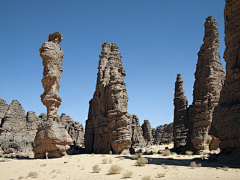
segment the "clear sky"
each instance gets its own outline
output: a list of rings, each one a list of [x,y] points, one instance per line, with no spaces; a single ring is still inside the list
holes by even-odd
[[[64,52],[63,65],[63,70],[59,95],[63,99],[57,114],[65,113],[71,116],[74,120],[84,124],[88,114],[89,102],[95,90],[98,67],[99,55],[101,51],[101,46],[104,42],[117,43],[122,57],[123,66],[126,73],[125,81],[129,99],[127,112],[138,115],[141,125],[144,119],[148,119],[153,127],[172,122],[174,108],[173,104],[175,80],[178,72],[182,74],[185,92],[190,104],[192,103],[193,84],[195,79],[194,74],[198,57],[197,54],[203,42],[205,19],[210,15],[218,21],[219,37],[219,51],[224,69],[225,65],[223,57],[225,47],[224,40],[224,12],[225,0],[120,0],[95,0],[83,1],[43,0],[39,1],[25,0],[20,1],[16,0],[0,0],[0,81],[1,85],[0,92],[0,97],[9,104],[16,99],[21,103],[25,111],[35,111],[37,116],[41,113],[46,111],[46,107],[42,104],[40,96],[44,91],[41,83],[43,68],[39,50],[43,43],[48,40],[48,34],[58,31],[63,35],[61,46]]]

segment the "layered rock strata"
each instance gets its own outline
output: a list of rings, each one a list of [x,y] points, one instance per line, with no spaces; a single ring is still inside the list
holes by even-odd
[[[153,144],[160,145],[158,144],[163,144],[168,143],[166,144],[173,142],[173,123],[169,123],[171,124],[166,124],[155,127],[157,128],[155,129],[156,128],[152,128],[153,142]]]
[[[121,59],[121,55],[118,51],[118,46],[114,43],[109,43],[107,42],[102,45],[102,49],[100,57],[98,69],[96,89],[92,99],[90,100],[89,105],[89,110],[88,119],[86,120],[85,135],[85,144],[86,152],[103,153],[109,153],[109,151],[119,154],[125,149],[129,149],[131,145],[130,126],[130,119],[126,116],[128,103],[128,95],[126,91],[126,85],[124,82],[124,78],[126,75],[125,70],[124,72]]]
[[[134,147],[144,147],[146,144],[145,140],[143,136],[143,132],[138,118],[137,115],[128,114],[128,112],[126,115],[130,121],[130,130],[131,142],[131,146]]]
[[[173,129],[174,147],[185,146],[186,144],[187,134],[188,130],[185,125],[187,122],[187,112],[188,100],[185,94],[183,87],[183,82],[181,74],[177,74],[177,78],[175,84],[174,104],[174,116]]]
[[[217,23],[215,19],[211,17],[206,18],[205,27],[205,35],[203,40],[204,42],[201,47],[198,53],[198,60],[195,74],[195,78],[193,94],[193,110],[194,114],[191,114],[192,119],[191,119],[193,126],[191,138],[192,143],[195,151],[202,150],[209,150],[209,145],[213,138],[209,133],[213,116],[214,109],[218,104],[221,89],[224,82],[224,71],[222,65],[220,61],[220,56],[218,52],[218,47],[219,45]],[[216,144],[210,147],[216,147],[217,145],[216,139],[212,143]]]
[[[149,121],[150,120],[144,120],[144,123],[142,124],[143,136],[145,140],[147,145],[151,145],[153,144],[153,140],[152,131],[151,125]]]
[[[39,125],[37,130],[38,130],[34,141],[35,145],[34,150],[35,154],[35,158],[45,158],[47,153],[49,158],[55,158],[62,157],[64,152],[70,148],[69,144],[72,144],[72,139],[66,131],[63,125],[55,121],[57,114],[58,108],[61,103],[61,99],[58,95],[59,90],[60,86],[60,81],[62,70],[62,64],[63,52],[60,46],[60,42],[62,41],[62,35],[58,32],[50,33],[48,41],[44,43],[40,49],[39,48],[41,58],[43,59],[43,63],[44,69],[42,82],[44,90],[44,92],[41,96],[41,100],[43,104],[47,107],[47,120]]]
[[[225,20],[225,42],[226,48],[224,54],[224,58],[226,62],[226,78],[221,93],[220,99],[217,107],[215,108],[212,125],[210,132],[213,135],[219,138],[221,142],[220,142],[219,146],[222,152],[233,152],[238,156],[234,158],[239,164],[240,160],[240,93],[239,89],[240,85],[240,25],[240,0],[226,0],[226,4],[224,12]]]

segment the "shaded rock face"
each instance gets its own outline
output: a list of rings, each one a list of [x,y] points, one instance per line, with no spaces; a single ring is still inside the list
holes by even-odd
[[[4,100],[0,98],[0,126],[2,121],[2,120],[4,117],[8,109],[8,105],[5,100]]]
[[[195,78],[193,96],[193,114],[191,119],[193,126],[191,138],[192,143],[195,150],[209,150],[209,145],[213,139],[211,135],[209,135],[209,130],[211,126],[213,115],[214,108],[218,105],[218,103],[220,96],[220,92],[225,79],[224,75],[225,73],[223,69],[222,65],[220,61],[220,56],[218,52],[218,48],[219,44],[218,35],[217,23],[215,19],[211,17],[206,18],[205,27],[205,35],[203,40],[204,42],[201,47],[198,53],[198,60],[195,74]],[[216,140],[214,139],[213,143],[215,143],[212,147],[216,146]]]
[[[220,142],[219,146],[223,153],[224,152],[235,151],[236,157],[233,159],[240,161],[240,93],[239,89],[240,85],[240,25],[240,0],[226,0],[226,4],[224,12],[225,20],[225,42],[226,48],[224,54],[224,58],[226,62],[226,78],[222,89],[218,107],[216,107],[214,111],[213,120],[211,128],[210,133],[211,134],[219,138],[221,142]]]
[[[145,138],[144,140],[143,133],[142,128],[141,128],[139,120],[137,116],[136,115],[128,114],[127,112],[126,116],[130,119],[130,132],[132,147],[142,147],[146,145]]]
[[[21,156],[27,156],[31,157],[33,154],[34,138],[36,134],[36,127],[39,122],[39,120],[36,116],[34,112],[30,111],[27,113],[27,117],[26,118],[25,112],[22,107],[20,103],[16,100],[13,100],[11,104],[8,107],[7,111],[5,111],[5,109],[0,111],[1,114],[5,114],[1,124],[0,135],[0,145],[4,153],[5,152],[12,152],[17,153]]]
[[[171,123],[169,124],[161,125],[156,127],[156,129],[154,128],[152,128],[153,142],[153,143],[157,145],[165,143],[171,143],[173,140],[173,123]]]
[[[89,110],[88,119],[86,120],[85,135],[85,144],[86,152],[103,153],[108,153],[111,151],[118,154],[122,152],[122,150],[127,149],[131,146],[131,139],[129,125],[130,127],[130,120],[126,115],[127,111],[128,99],[128,95],[126,91],[126,85],[124,82],[124,78],[126,75],[125,70],[124,72],[121,59],[121,55],[118,51],[118,46],[114,43],[109,43],[107,42],[102,45],[102,49],[100,57],[97,78],[97,83],[95,92],[92,98],[89,103]]]
[[[175,84],[174,104],[174,114],[173,131],[174,143],[174,147],[185,146],[186,144],[187,132],[188,130],[185,125],[187,122],[187,112],[188,100],[185,94],[183,87],[183,82],[181,74],[177,74],[177,78]]]
[[[144,120],[144,123],[142,124],[143,136],[147,144],[147,145],[151,145],[153,144],[153,140],[152,131],[151,125],[149,121],[150,120]]]
[[[60,81],[62,70],[62,64],[63,52],[61,49],[60,44],[62,37],[59,32],[55,32],[50,34],[47,42],[45,42],[39,50],[40,54],[41,58],[42,56],[44,69],[42,82],[44,90],[44,92],[41,96],[41,100],[43,104],[47,107],[47,120],[39,125],[37,130],[38,130],[34,141],[35,145],[34,150],[35,154],[35,158],[46,158],[45,152],[47,151],[49,158],[55,158],[62,157],[64,152],[71,148],[68,145],[72,143],[72,139],[66,131],[64,126],[55,121],[57,114],[58,108],[61,103],[61,99],[58,95],[59,90],[60,86]]]

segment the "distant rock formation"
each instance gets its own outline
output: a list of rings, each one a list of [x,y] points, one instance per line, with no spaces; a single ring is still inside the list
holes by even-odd
[[[108,153],[111,151],[117,154],[121,153],[125,149],[129,149],[131,145],[130,126],[130,119],[126,116],[128,103],[128,95],[126,91],[126,85],[124,82],[124,78],[126,75],[125,70],[124,72],[121,59],[121,55],[118,51],[118,46],[114,43],[109,43],[107,42],[102,45],[102,49],[100,57],[97,78],[96,90],[92,98],[89,103],[89,110],[88,119],[86,120],[85,135],[85,144],[86,152],[91,153]]]
[[[142,124],[143,136],[147,144],[147,145],[151,145],[153,144],[153,140],[152,131],[151,125],[149,121],[150,120],[144,120],[144,123]]]
[[[16,100],[13,100],[11,104],[8,106],[6,102],[4,100],[0,99],[3,108],[0,109],[0,113],[3,118],[1,123],[0,134],[0,146],[4,153],[15,153],[21,156],[30,157],[34,156],[33,155],[33,151],[32,151],[34,144],[34,139],[36,132],[36,128],[37,122],[32,122],[36,120],[35,117],[36,116],[34,112],[28,112],[27,115],[27,119],[25,113],[20,103]],[[7,112],[5,107],[8,107]]]
[[[187,134],[188,130],[185,125],[187,122],[187,112],[188,100],[185,94],[183,87],[183,82],[181,74],[177,74],[177,78],[175,84],[174,104],[174,116],[173,129],[174,147],[185,146],[186,144]]]
[[[167,124],[161,125],[156,127],[156,129],[154,128],[152,128],[153,142],[153,143],[157,145],[162,144],[169,143],[173,142],[173,123],[169,123],[171,124]]]
[[[8,105],[5,100],[4,100],[0,98],[0,126],[2,122],[2,120],[4,117],[7,111],[9,106]]]
[[[60,46],[60,42],[62,41],[62,37],[59,32],[55,32],[50,34],[47,42],[45,42],[39,50],[40,52],[40,56],[42,57],[44,69],[42,82],[44,90],[44,92],[41,96],[41,100],[43,104],[47,107],[47,121],[41,123],[38,127],[38,131],[36,135],[34,143],[35,143],[34,151],[35,153],[35,158],[41,159],[46,157],[47,153],[49,158],[58,158],[63,156],[63,152],[67,151],[71,147],[68,145],[72,143],[72,139],[66,131],[64,126],[55,121],[57,114],[58,108],[60,105],[62,100],[58,95],[59,90],[60,86],[60,81],[62,70],[62,64],[63,52]]]
[[[215,108],[214,113],[210,134],[211,134],[219,138],[221,142],[220,142],[219,146],[222,152],[231,153],[232,151],[232,160],[238,161],[238,165],[240,165],[240,102],[240,41],[240,0],[226,0],[226,4],[224,12],[225,20],[225,42],[226,48],[224,54],[224,58],[226,62],[226,78],[221,93],[219,102],[218,107]]]
[[[141,127],[140,124],[138,117],[136,115],[128,114],[127,112],[126,116],[130,119],[130,129],[131,143],[132,147],[144,147],[146,144],[145,140],[143,136],[143,132]]]
[[[209,150],[209,144],[216,143],[210,147],[214,148],[218,146],[219,141],[215,138],[212,142],[213,137],[209,134],[209,130],[211,126],[212,118],[214,109],[218,104],[220,96],[220,92],[225,79],[224,75],[225,73],[223,69],[222,65],[220,61],[220,56],[218,52],[218,47],[219,45],[217,24],[216,20],[209,16],[204,24],[205,28],[205,35],[203,40],[204,42],[201,47],[198,53],[198,60],[195,74],[195,78],[193,96],[193,103],[191,112],[195,114],[188,114],[191,118],[189,123],[193,125],[192,133],[191,137],[191,141],[195,151],[204,150]]]

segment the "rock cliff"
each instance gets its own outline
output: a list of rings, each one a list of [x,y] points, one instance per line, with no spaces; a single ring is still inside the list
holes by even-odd
[[[130,119],[126,116],[128,103],[128,95],[126,91],[126,85],[124,82],[124,78],[126,75],[125,70],[124,72],[121,59],[121,55],[118,51],[118,46],[114,43],[109,43],[107,42],[102,45],[102,49],[100,57],[98,69],[96,89],[92,99],[90,100],[89,105],[89,110],[88,119],[86,120],[85,135],[85,144],[86,152],[103,153],[109,153],[109,151],[119,154],[125,149],[129,149],[131,145],[130,126]]]
[[[218,47],[219,45],[217,24],[216,20],[209,16],[204,24],[205,28],[204,42],[201,47],[198,53],[198,60],[195,74],[195,78],[193,94],[193,109],[194,114],[190,115],[192,118],[190,120],[193,126],[192,132],[191,139],[193,146],[196,151],[201,150],[209,150],[209,144],[211,144],[213,137],[209,134],[209,130],[211,126],[212,118],[214,109],[218,104],[220,96],[220,92],[225,79],[224,75],[225,73],[223,69],[222,65],[220,61],[220,56],[218,52]],[[219,146],[215,143],[220,143],[215,140],[212,142],[216,144],[210,147],[215,147]]]
[[[188,100],[185,94],[183,87],[183,82],[181,74],[177,74],[177,78],[175,84],[174,104],[174,116],[173,129],[174,147],[184,146],[186,145],[186,141],[187,135],[188,130],[185,125],[187,122],[187,112]]]
[[[240,93],[239,89],[240,85],[240,25],[240,0],[226,0],[226,4],[224,12],[225,20],[225,42],[226,48],[224,54],[224,58],[226,62],[226,78],[222,89],[218,107],[215,108],[212,125],[210,132],[213,135],[217,137],[221,140],[219,146],[222,152],[231,152],[235,153],[236,157],[233,158],[240,163]]]
[[[154,128],[152,128],[153,142],[153,143],[157,145],[165,143],[171,143],[173,140],[173,123],[169,123],[171,124],[167,124],[161,125],[156,127],[156,129]]]
[[[43,60],[42,64],[43,64],[44,68],[42,81],[44,92],[41,96],[41,100],[43,104],[47,107],[47,121],[42,122],[38,127],[36,136],[34,141],[35,145],[34,150],[35,154],[35,158],[45,158],[47,153],[49,158],[55,158],[62,157],[64,152],[71,148],[68,145],[72,143],[72,139],[66,131],[63,125],[55,121],[57,114],[58,108],[60,105],[62,100],[58,95],[59,90],[60,86],[60,80],[62,71],[62,64],[63,52],[60,46],[60,42],[62,41],[62,37],[59,32],[55,32],[50,34],[47,42],[45,42],[39,50],[40,51],[40,55]]]
[[[149,121],[150,120],[144,120],[144,123],[142,124],[143,136],[145,140],[147,145],[151,145],[153,144],[153,140],[152,131],[151,125]]]

